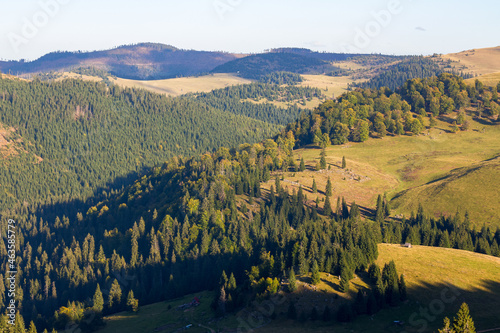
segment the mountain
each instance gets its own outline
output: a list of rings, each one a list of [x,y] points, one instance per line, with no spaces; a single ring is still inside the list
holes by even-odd
[[[320,96],[319,90],[303,87],[281,87],[263,84],[237,86],[208,94],[171,98],[143,90],[107,86],[101,82],[70,80],[55,82],[28,81],[4,78],[0,80],[0,159],[0,212],[25,203],[56,202],[87,198],[100,188],[110,191],[127,184],[138,174],[175,156],[189,156],[215,150],[221,146],[234,147],[242,143],[260,141],[277,133],[282,126],[295,119],[302,110],[294,106],[280,107],[267,103],[253,103],[245,99],[258,99],[266,97],[276,99],[293,98],[297,99],[306,96]]]
[[[237,73],[244,78],[255,79],[260,79],[261,77],[274,72],[288,72],[304,74],[308,73],[313,74],[321,74],[330,72],[341,69],[332,65],[328,62],[317,58],[291,53],[262,53],[234,60],[219,66],[212,70],[213,73]]]
[[[56,71],[64,71],[72,68],[85,67],[94,67],[105,70],[119,77],[131,79],[163,79],[181,76],[189,76],[208,72],[217,66],[245,55],[218,52],[183,50],[168,45],[153,43],[140,43],[140,44],[121,46],[110,50],[86,52],[55,52],[47,54],[36,60],[28,62],[22,61],[0,61],[0,71],[4,73],[20,74]]]

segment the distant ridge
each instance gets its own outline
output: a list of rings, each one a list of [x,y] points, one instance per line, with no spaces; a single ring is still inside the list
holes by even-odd
[[[0,71],[16,75],[21,74],[68,70],[72,68],[87,67],[91,66],[105,70],[112,74],[122,78],[147,80],[156,79],[162,79],[194,75],[208,72],[217,66],[246,55],[219,52],[186,50],[182,50],[170,45],[155,43],[141,43],[137,44],[120,46],[109,50],[85,52],[52,52],[30,62],[20,61],[0,61]]]

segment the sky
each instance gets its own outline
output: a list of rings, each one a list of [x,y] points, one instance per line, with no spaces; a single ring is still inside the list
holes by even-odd
[[[126,44],[145,42],[158,42],[184,49],[246,53],[257,53],[275,47],[302,47],[318,51],[356,53],[413,54],[451,53],[476,48],[499,46],[500,21],[497,16],[500,11],[500,2],[496,0],[465,1],[457,0],[288,0],[96,0],[0,0],[0,60],[33,60],[47,53],[55,51],[84,51],[103,50]]]

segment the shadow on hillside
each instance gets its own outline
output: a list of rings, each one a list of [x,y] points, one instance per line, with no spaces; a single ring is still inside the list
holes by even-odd
[[[422,331],[427,332],[431,328],[438,328],[442,327],[444,317],[454,318],[457,312],[462,303],[465,302],[469,305],[471,316],[473,317],[477,331],[485,330],[500,327],[500,309],[498,301],[500,297],[500,264],[498,267],[498,280],[482,280],[480,288],[468,287],[463,288],[450,284],[432,284],[422,281],[419,286],[408,288],[409,302],[415,309],[408,317],[399,319],[405,321],[406,325],[405,330],[409,332],[416,331]],[[468,277],[464,277],[465,282]]]
[[[117,177],[112,181],[108,182],[103,186],[97,187],[89,198],[83,200],[81,199],[75,199],[64,201],[55,202],[48,204],[38,204],[33,212],[34,215],[41,217],[51,225],[56,217],[62,218],[63,215],[69,218],[72,223],[75,219],[78,212],[82,213],[84,217],[88,209],[100,202],[111,198],[114,196],[112,192],[120,191],[132,184],[134,181],[138,180],[140,175],[146,174],[149,170],[147,167],[138,172],[131,172],[124,176]]]

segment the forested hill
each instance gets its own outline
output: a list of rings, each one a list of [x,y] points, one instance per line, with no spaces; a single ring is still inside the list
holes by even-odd
[[[257,54],[234,60],[218,66],[211,71],[213,73],[237,73],[242,77],[252,79],[259,79],[274,72],[284,71],[303,74],[307,73],[312,74],[321,74],[334,71],[340,71],[341,69],[332,65],[328,62],[317,58],[291,53],[264,53],[262,54]]]
[[[283,125],[297,117],[301,109],[295,108],[288,110],[270,105],[242,104],[240,97],[227,96],[222,99],[216,96],[193,98],[170,98],[143,90],[123,89],[116,86],[108,87],[102,83],[68,80],[61,82],[42,83],[37,80],[30,82],[18,80],[0,79],[0,122],[4,128],[13,128],[7,139],[16,152],[2,157],[3,162],[0,168],[0,205],[2,210],[23,202],[32,203],[41,202],[66,201],[90,196],[99,188],[119,188],[145,169],[162,163],[170,157],[180,155],[187,156],[213,150],[221,146],[233,147],[243,142],[256,142],[277,133],[279,124]],[[275,88],[269,85],[259,85],[260,89],[251,96],[257,96]],[[223,107],[223,103],[240,107],[231,108]],[[309,94],[312,89],[302,89],[302,93]]]
[[[436,76],[449,70],[444,68],[443,68],[430,58],[419,56],[405,58],[399,62],[391,65],[369,80],[355,85],[356,87],[376,89],[383,87],[387,87],[393,90],[403,85],[407,81],[416,78],[424,78]],[[454,73],[452,74],[459,75],[464,78],[468,78],[473,77],[468,73]]]
[[[101,70],[105,70],[114,75],[130,79],[163,79],[209,72],[215,67],[242,56],[229,53],[188,50],[182,50],[169,45],[154,43],[140,43],[132,45],[125,45],[109,50],[85,52],[53,52],[45,55],[33,61],[0,61],[0,71],[14,75],[26,73],[36,73],[54,71],[63,71],[75,68],[92,66]]]
[[[102,324],[100,316],[146,304],[206,289],[217,289],[212,307],[219,316],[238,309],[256,299],[261,300],[276,294],[284,278],[290,281],[296,272],[304,276],[311,270],[313,282],[321,271],[341,276],[340,292],[347,292],[354,273],[366,273],[368,266],[373,280],[359,297],[363,303],[372,304],[368,313],[374,313],[387,304],[396,305],[406,297],[403,277],[398,279],[393,263],[382,270],[373,264],[378,254],[376,244],[382,242],[405,242],[480,251],[490,249],[490,254],[499,255],[500,229],[495,233],[485,228],[480,232],[468,229],[467,217],[433,219],[425,216],[422,209],[408,220],[397,222],[385,219],[391,213],[387,202],[379,196],[373,220],[363,218],[357,205],[338,198],[337,207],[332,207],[330,201],[332,184],[327,182],[323,207],[304,205],[307,199],[302,188],[289,194],[282,185],[280,175],[285,171],[304,172],[306,166],[293,159],[293,148],[315,142],[321,146],[345,142],[350,136],[365,133],[356,129],[362,125],[367,131],[366,135],[382,136],[385,123],[404,126],[401,135],[410,135],[420,122],[413,110],[421,117],[433,115],[442,116],[463,105],[485,105],[484,114],[495,111],[498,94],[478,84],[468,88],[459,77],[443,74],[439,77],[409,81],[395,94],[386,89],[349,92],[338,100],[324,103],[310,116],[304,116],[273,139],[240,145],[231,149],[223,147],[214,152],[187,158],[174,157],[138,179],[131,185],[84,211],[58,211],[58,216],[49,218],[45,210],[29,210],[23,207],[1,218],[15,217],[17,225],[17,300],[25,320],[36,322],[38,329],[64,329],[68,324],[90,331]],[[128,125],[98,110],[116,104],[135,112],[124,119],[154,127],[134,105],[153,110],[148,116],[157,122],[165,121],[157,114],[173,112],[169,106],[185,106],[182,111],[192,115],[188,106],[201,106],[187,99],[173,100],[153,96],[150,105],[145,91],[106,91],[102,85],[71,81],[59,84],[24,83],[35,92],[50,89],[65,91],[66,98],[75,102],[56,114],[62,122],[52,123],[64,138],[72,139],[64,124],[75,130],[84,125],[85,135],[97,119],[118,122],[121,128]],[[44,160],[50,160],[48,147],[55,146],[48,125],[43,128],[47,138],[39,144]],[[352,321],[356,306],[345,302],[339,309],[338,321]],[[0,105],[7,111],[9,103],[24,105],[9,89],[9,83],[2,82],[6,97]],[[28,125],[18,130],[24,138],[36,139],[37,132]],[[76,89],[80,84],[92,88],[87,95],[75,96],[67,84]],[[74,109],[69,106],[90,106],[78,120],[73,119]],[[138,138],[127,132],[133,138],[119,137],[128,149],[135,140],[147,139],[148,135]],[[0,277],[0,311],[5,309],[4,279]],[[4,243],[0,242],[1,265],[5,268],[8,258]],[[28,120],[45,119],[43,105]],[[114,149],[119,149],[109,134],[101,139]],[[262,190],[260,184],[273,179],[274,183],[269,191]],[[52,103],[55,111],[59,98],[40,99],[42,103]],[[222,129],[237,131],[232,121]],[[15,112],[1,112],[17,120]],[[0,328],[4,327],[6,316],[1,316]],[[133,156],[119,150],[116,155]],[[198,118],[194,117],[189,123],[196,124]],[[212,112],[212,107],[198,112]]]
[[[315,144],[323,146],[330,144],[342,144],[349,141],[362,142],[367,140],[370,136],[383,137],[389,134],[394,135],[403,135],[407,133],[418,134],[424,130],[425,118],[432,124],[434,117],[445,116],[456,110],[461,110],[454,124],[453,131],[458,131],[459,126],[465,128],[469,125],[466,119],[465,108],[474,106],[478,116],[486,116],[493,120],[500,112],[497,87],[491,88],[483,86],[478,80],[475,85],[466,85],[462,78],[448,73],[443,73],[438,76],[422,79],[413,79],[406,82],[395,92],[387,88],[373,89],[359,89],[344,94],[336,101],[328,101],[322,104],[309,115],[302,115],[300,120],[287,126],[285,133],[291,131],[296,139],[296,147],[302,147],[309,144]]]

